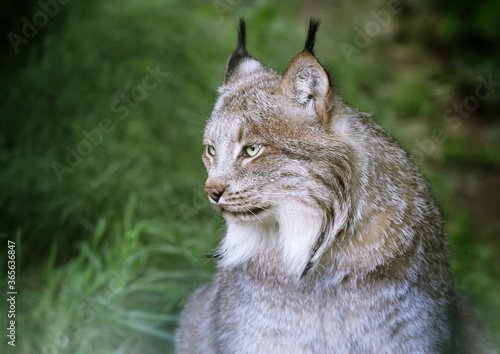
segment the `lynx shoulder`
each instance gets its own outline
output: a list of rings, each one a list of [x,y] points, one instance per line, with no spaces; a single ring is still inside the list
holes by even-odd
[[[191,297],[182,314],[176,337],[177,351],[183,353],[457,353],[462,347],[456,296],[453,289],[448,261],[448,248],[439,209],[427,184],[409,155],[370,116],[355,109],[342,100],[330,81],[329,75],[314,55],[315,37],[319,23],[311,19],[304,50],[294,57],[283,76],[266,67],[248,53],[245,46],[245,23],[241,20],[237,47],[227,61],[225,75],[214,110],[205,130],[203,160],[208,172],[205,190],[212,205],[221,212],[226,222],[226,233],[217,252],[218,269],[213,281],[197,290]]]

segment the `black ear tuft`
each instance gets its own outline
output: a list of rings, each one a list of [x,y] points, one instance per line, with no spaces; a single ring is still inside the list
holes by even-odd
[[[246,26],[244,18],[240,18],[240,25],[238,31],[238,43],[236,51],[243,55],[244,54],[248,55],[248,53],[246,49]]]
[[[316,39],[316,35],[320,22],[318,19],[312,18],[310,20],[307,37],[304,49],[305,52],[308,52],[314,55],[314,47]]]
[[[237,46],[235,50],[231,55],[227,63],[226,68],[225,78],[224,82],[227,82],[234,72],[242,60],[248,58],[252,58],[250,54],[246,51],[246,26],[244,18],[240,18],[240,25],[238,31],[238,42]]]

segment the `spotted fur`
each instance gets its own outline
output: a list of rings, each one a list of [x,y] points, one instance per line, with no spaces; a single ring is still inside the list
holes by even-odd
[[[182,315],[176,341],[179,353],[454,353],[459,351],[458,319],[455,293],[452,287],[448,259],[448,248],[442,226],[442,217],[430,190],[411,158],[372,118],[345,103],[332,86],[328,74],[313,54],[315,36],[319,22],[311,20],[304,50],[294,57],[283,76],[266,67],[247,53],[245,45],[245,23],[241,21],[237,48],[227,61],[226,74],[213,112],[205,130],[203,160],[208,172],[206,190],[214,207],[222,213],[228,228],[218,250],[218,270],[212,282],[198,289],[191,297]]]

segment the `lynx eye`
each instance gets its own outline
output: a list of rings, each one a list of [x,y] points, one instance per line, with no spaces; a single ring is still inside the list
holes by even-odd
[[[214,156],[216,151],[215,152],[215,147],[211,145],[207,145],[206,147],[206,151],[208,155],[212,157]]]
[[[262,146],[258,144],[254,144],[254,145],[244,147],[244,154],[250,157],[253,157],[257,155],[260,150],[261,150]]]

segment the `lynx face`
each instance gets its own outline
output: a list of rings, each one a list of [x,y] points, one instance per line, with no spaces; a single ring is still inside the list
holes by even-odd
[[[279,77],[272,73],[263,72],[254,74],[246,81],[222,93],[206,129],[204,142],[206,147],[203,156],[209,176],[205,186],[211,202],[230,221],[261,221],[277,214],[279,206],[290,202],[311,204],[310,197],[322,194],[314,190],[328,188],[319,180],[314,178],[313,164],[307,151],[315,148],[315,140],[325,139],[320,135],[326,135],[316,118],[304,110],[287,107],[286,97],[276,92]],[[251,83],[259,82],[258,88]]]
[[[333,96],[327,74],[312,54],[314,33],[308,39],[305,50],[295,57],[283,77],[262,65],[248,54],[244,46],[244,27],[241,28],[238,48],[228,60],[224,84],[219,90],[220,95],[205,130],[203,160],[208,172],[205,189],[213,206],[222,213],[227,223],[227,233],[219,251],[222,266],[234,266],[248,261],[259,264],[269,263],[270,258],[275,260],[273,267],[297,277],[306,273],[327,246],[331,244],[336,233],[345,225],[349,200],[349,148],[340,135],[332,126],[330,119]]]

